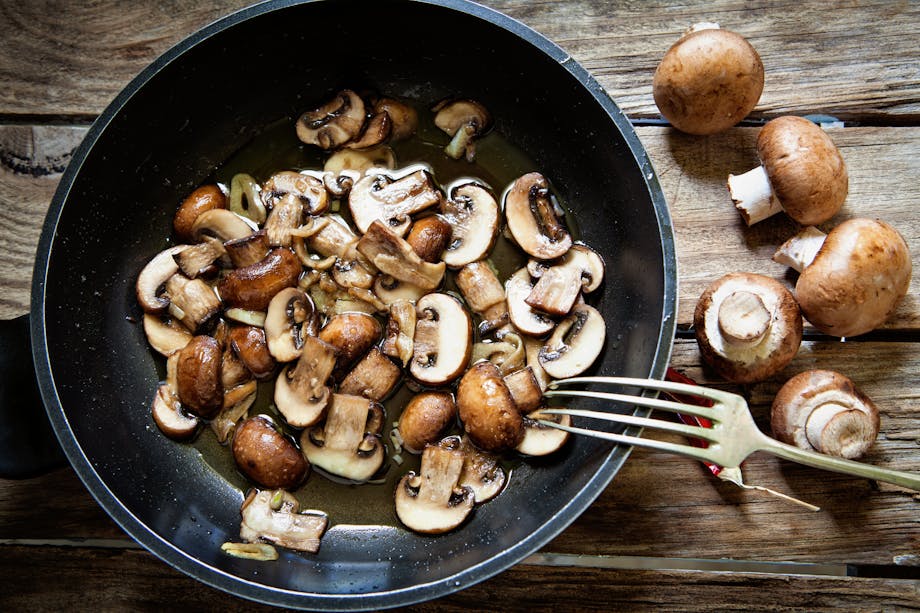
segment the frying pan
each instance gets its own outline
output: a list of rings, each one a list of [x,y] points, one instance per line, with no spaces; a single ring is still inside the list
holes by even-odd
[[[455,532],[436,537],[419,536],[399,527],[390,514],[360,525],[336,525],[335,509],[328,509],[332,525],[317,555],[283,551],[279,560],[265,564],[222,555],[221,542],[238,540],[240,489],[203,460],[195,446],[173,443],[155,429],[148,410],[162,361],[146,345],[133,285],[142,266],[165,245],[176,203],[267,127],[294,117],[339,88],[358,85],[427,102],[458,94],[479,99],[496,117],[495,130],[532,157],[579,222],[582,239],[606,258],[606,281],[592,302],[604,313],[608,327],[607,344],[594,373],[663,377],[674,333],[676,267],[670,218],[653,168],[626,118],[595,80],[557,46],[523,25],[490,9],[462,0],[269,2],[241,11],[207,27],[177,45],[136,77],[95,122],[65,173],[50,208],[37,253],[30,318],[34,363],[44,405],[66,458],[102,507],[138,542],[170,564],[205,583],[249,599],[282,606],[323,610],[380,609],[439,597],[495,575],[539,548],[570,524],[608,484],[626,459],[629,450],[586,439],[573,440],[553,458],[516,465],[509,485],[497,499],[476,509],[472,518]]]

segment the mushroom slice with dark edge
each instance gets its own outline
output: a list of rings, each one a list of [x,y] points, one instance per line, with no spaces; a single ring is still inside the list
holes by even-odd
[[[383,303],[389,306],[401,301],[406,302],[415,302],[428,292],[426,290],[410,283],[407,283],[386,274],[380,274],[375,277],[373,288],[373,292]]]
[[[454,281],[470,308],[474,312],[481,315],[485,314],[491,307],[505,301],[505,292],[500,281],[491,266],[485,261],[480,260],[466,264],[456,272]]]
[[[475,159],[475,140],[490,129],[492,122],[490,114],[482,104],[472,100],[461,99],[443,101],[435,105],[432,110],[436,113],[434,121],[436,126],[453,138],[443,151],[450,157],[456,159],[465,158],[469,163]]]
[[[523,335],[522,339],[524,344],[527,367],[531,369],[532,373],[540,388],[541,392],[547,388],[552,378],[546,372],[540,363],[539,356],[543,348],[543,341],[539,339]]]
[[[238,239],[229,240],[224,243],[224,248],[234,268],[239,268],[251,265],[260,261],[268,254],[270,247],[266,233],[263,229]]]
[[[386,326],[384,343],[381,348],[384,354],[397,359],[402,363],[403,367],[407,366],[414,350],[414,339],[417,319],[416,308],[412,302],[405,300],[399,300],[390,305],[388,318]]]
[[[323,425],[306,429],[302,434],[300,440],[303,453],[312,464],[332,474],[357,482],[364,482],[371,478],[383,464],[385,454],[383,445],[377,436],[367,433],[368,418],[374,413],[376,403],[360,396],[333,394]]]
[[[211,286],[199,279],[189,279],[177,273],[166,282],[166,292],[169,296],[170,301],[169,308],[170,314],[182,322],[185,327],[196,333],[206,329],[213,324],[220,314],[221,305],[220,300],[214,292]]]
[[[504,207],[508,228],[513,238],[524,251],[535,258],[546,260],[561,257],[568,251],[572,244],[571,236],[557,214],[554,200],[545,177],[539,173],[532,172],[516,179],[506,192]]]
[[[362,396],[376,402],[382,401],[393,389],[399,381],[403,371],[377,348],[373,346],[368,353],[357,363],[341,382],[339,392],[343,394]]]
[[[392,126],[390,137],[392,141],[404,140],[410,137],[416,132],[418,124],[418,116],[416,110],[409,105],[397,99],[386,97],[382,97],[374,102],[373,106],[375,113],[386,113],[390,118]]]
[[[153,418],[158,427],[165,435],[174,440],[188,440],[196,433],[200,423],[198,417],[188,412],[182,405],[177,393],[178,381],[178,371],[179,354],[174,354],[168,358],[166,368],[166,380],[158,385],[151,408]]]
[[[585,371],[598,357],[604,346],[606,332],[603,317],[596,309],[585,303],[574,307],[569,315],[557,325],[556,329],[540,351],[539,363],[552,378],[560,379],[575,376]]]
[[[465,461],[463,452],[458,449],[447,449],[438,445],[428,445],[423,452],[419,474],[412,471],[403,476],[396,487],[395,502],[396,513],[401,522],[413,531],[426,534],[440,534],[453,529],[461,524],[473,508],[475,503],[475,497],[472,489],[458,485]]]
[[[365,289],[369,290],[373,285],[376,276],[360,261],[356,259],[348,260],[341,258],[337,258],[330,271],[335,282],[341,287],[346,289],[351,288]]]
[[[865,454],[875,441],[879,432],[880,420],[878,408],[850,379],[836,372],[825,370],[810,370],[798,374],[786,382],[774,398],[771,413],[771,424],[774,435],[778,440],[805,449],[849,459],[857,458]]]
[[[173,227],[179,240],[185,242],[195,242],[193,226],[199,215],[206,211],[218,208],[226,208],[226,197],[217,184],[208,184],[199,187],[183,200],[175,213],[173,221]]]
[[[266,333],[263,328],[249,325],[231,327],[228,334],[228,341],[230,346],[256,379],[263,380],[269,378],[276,368],[276,361],[269,350]]]
[[[288,492],[280,490],[251,490],[241,506],[242,520],[240,530],[240,538],[249,543],[267,542],[290,549],[314,553],[319,550],[321,537],[326,529],[328,521],[326,514],[314,510],[300,511],[298,500]]]
[[[495,340],[483,341],[474,344],[472,350],[471,361],[475,362],[482,359],[487,360],[498,366],[503,375],[508,374],[523,367],[526,361],[524,345],[520,336],[513,332],[506,332],[499,338]]]
[[[223,349],[220,370],[221,384],[225,391],[245,383],[253,380],[253,374],[246,366],[234,350],[230,347],[228,343],[219,341]]]
[[[170,303],[169,295],[165,295],[165,283],[178,272],[178,264],[173,257],[189,246],[179,245],[160,252],[146,264],[139,274],[136,283],[136,297],[139,304],[146,314],[160,314],[165,313]]]
[[[441,203],[442,195],[427,168],[412,166],[393,176],[379,172],[369,174],[356,182],[349,193],[348,200],[349,208],[356,226],[361,233],[366,233],[373,221],[380,220],[396,234],[403,237],[411,224],[411,215]]]
[[[379,145],[388,139],[391,133],[393,126],[392,120],[387,113],[379,112],[372,115],[366,122],[363,132],[355,139],[345,144],[345,147],[351,149],[365,149]]]
[[[436,443],[447,429],[454,424],[457,416],[457,407],[452,393],[439,391],[423,391],[413,396],[403,409],[398,421],[397,430],[401,444],[409,453],[418,454],[423,451],[426,445]]]
[[[464,463],[459,479],[459,486],[469,487],[473,491],[475,502],[479,504],[486,502],[497,496],[506,482],[506,474],[495,455],[484,452],[472,445],[466,437],[450,436],[440,441],[439,445],[448,449],[458,449],[464,453]]]
[[[273,297],[283,289],[295,286],[302,271],[300,261],[292,251],[286,248],[275,248],[260,261],[252,265],[230,271],[218,284],[218,291],[226,306],[258,311],[265,311]]]
[[[303,204],[295,198],[287,198],[276,203],[269,214],[263,228],[270,246],[292,247],[292,237],[291,232],[300,226],[303,220]]]
[[[217,414],[223,404],[224,391],[221,382],[221,374],[222,350],[217,340],[209,336],[200,335],[193,338],[177,355],[176,373],[178,398],[186,408],[201,417],[210,418]]]
[[[303,113],[296,122],[296,132],[299,139],[306,144],[316,145],[325,150],[335,149],[358,136],[363,128],[365,121],[365,103],[354,91],[346,89],[336,94],[333,98],[317,108]]]
[[[313,336],[306,336],[303,340],[303,350],[296,364],[286,366],[279,375],[276,381],[274,393],[274,403],[289,425],[298,428],[312,426],[321,419],[328,404],[332,392],[327,383],[336,364],[336,348]]]
[[[848,192],[848,174],[844,160],[828,134],[819,126],[804,118],[784,115],[765,124],[758,135],[757,148],[761,165],[741,175],[728,175],[728,187],[732,199],[747,225],[751,225],[784,210],[793,220],[803,225],[815,225],[831,219],[842,207]]]
[[[519,443],[524,434],[522,418],[508,388],[502,379],[501,373],[495,365],[487,361],[480,361],[473,365],[463,376],[457,388],[457,403],[459,415],[465,432],[476,446],[487,451],[500,452],[512,449]]]
[[[253,379],[230,389],[225,390],[223,406],[218,415],[211,420],[210,425],[219,443],[223,444],[227,442],[239,422],[246,418],[249,410],[255,401],[257,392],[257,384]]]
[[[264,329],[269,352],[278,362],[291,362],[302,354],[304,339],[309,336],[314,336],[318,333],[319,320],[314,303],[308,294],[296,287],[291,287],[282,290],[275,295],[269,304]]]
[[[224,242],[243,238],[256,231],[255,227],[238,215],[227,209],[212,209],[201,214],[195,221],[192,228],[193,236],[196,242],[201,240],[203,236],[213,236]]]
[[[600,286],[604,273],[604,264],[602,259],[596,252],[583,245],[577,244],[572,246],[559,263],[548,267],[539,278],[530,293],[525,299],[526,303],[539,311],[559,316],[567,314],[575,304],[579,294],[592,292]]]
[[[284,202],[298,202],[301,206],[303,213],[310,215],[320,215],[328,210],[329,198],[322,179],[305,172],[282,171],[274,174],[263,184],[262,193],[264,202],[271,208],[275,207]]]
[[[505,283],[505,292],[510,320],[515,327],[524,334],[536,337],[543,336],[551,331],[556,325],[555,321],[545,314],[537,311],[525,301],[533,290],[533,286],[528,269],[524,267],[514,273]]]
[[[515,449],[522,454],[530,456],[544,456],[553,453],[561,448],[569,438],[568,432],[541,423],[541,421],[547,421],[567,427],[571,426],[571,417],[567,415],[559,415],[548,413],[552,408],[533,411],[524,416],[524,437]]]
[[[522,368],[504,376],[503,379],[519,411],[525,415],[535,410],[541,406],[543,402],[543,397],[542,390],[531,366],[526,366]]]
[[[407,242],[389,229],[379,220],[375,220],[368,228],[365,235],[358,241],[357,250],[369,260],[371,264],[382,272],[402,281],[415,285],[423,289],[431,290],[439,286],[444,275],[446,267],[442,261],[436,264],[423,261]]]
[[[274,422],[267,416],[260,415],[244,420],[238,427],[233,437],[231,448],[236,465],[244,475],[261,486],[271,488],[293,488],[300,484],[306,476],[310,465],[291,439],[279,432]]]
[[[881,220],[857,218],[842,222],[824,237],[821,233],[812,229],[806,241],[811,243],[802,259],[795,258],[801,236],[792,239],[782,246],[774,257],[777,262],[787,263],[800,272],[795,288],[796,299],[806,319],[820,331],[833,336],[846,337],[856,336],[870,331],[882,325],[893,313],[908,291],[912,274],[912,261],[907,242],[896,229]]]
[[[713,282],[701,295],[694,312],[694,327],[701,355],[711,367],[728,380],[741,383],[749,383],[764,380],[783,369],[797,353],[802,337],[802,319],[800,310],[791,292],[775,279],[752,273],[731,273]]]
[[[210,236],[202,236],[202,242],[182,250],[174,256],[180,271],[189,278],[206,277],[214,276],[218,269],[217,264],[219,259],[221,264],[229,265],[231,262],[221,240]]]
[[[417,317],[410,373],[420,382],[432,385],[443,385],[455,379],[461,375],[468,364],[471,352],[472,328],[470,316],[457,299],[447,294],[433,293],[422,297],[416,305]]]
[[[191,340],[192,335],[187,328],[173,319],[163,320],[160,316],[144,313],[143,324],[148,343],[159,353],[166,358],[180,350]]]
[[[499,208],[495,199],[489,191],[480,184],[464,179],[448,188],[448,198],[442,207],[443,216],[452,227],[451,238],[443,255],[444,263],[453,268],[460,267],[483,258],[492,248],[498,235],[500,226]]]

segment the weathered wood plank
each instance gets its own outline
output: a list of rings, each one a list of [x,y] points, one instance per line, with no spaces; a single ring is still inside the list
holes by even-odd
[[[432,602],[410,607],[406,611],[457,611],[482,610],[485,602],[489,611],[555,611],[559,610],[604,611],[627,609],[682,611],[711,611],[716,604],[726,610],[772,611],[789,609],[808,610],[859,610],[872,601],[897,610],[912,610],[918,607],[918,582],[908,580],[805,576],[796,576],[793,582],[788,575],[687,571],[635,570],[519,565],[489,580]],[[141,550],[0,546],[0,568],[5,580],[0,583],[0,604],[7,610],[58,610],[62,609],[156,611],[174,608],[180,601],[183,608],[199,611],[269,611],[269,607],[248,602],[196,582]]]
[[[525,2],[521,0],[486,0],[485,4],[518,19],[552,39],[593,73],[631,117],[659,117],[651,95],[651,77],[661,56],[689,25],[699,20],[715,21],[746,36],[760,53],[766,68],[766,88],[754,116],[821,111],[847,118],[872,118],[888,122],[915,121],[920,114],[920,67],[912,59],[920,26],[920,7],[917,3],[877,1],[834,5],[788,0],[760,5],[734,0],[675,6],[663,0],[642,3],[589,0],[562,2]],[[0,3],[0,79],[6,85],[0,93],[0,115],[93,115],[99,113],[129,80],[164,51],[195,30],[250,3],[246,0],[193,2],[188,0],[169,2],[108,0],[91,4],[62,1],[38,4],[5,0]]]

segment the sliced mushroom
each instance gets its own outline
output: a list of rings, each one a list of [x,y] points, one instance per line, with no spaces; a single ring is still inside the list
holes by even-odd
[[[384,354],[397,359],[402,363],[403,367],[407,366],[412,356],[414,349],[414,340],[417,316],[415,305],[405,299],[390,304],[389,315],[386,327],[385,339],[382,348]]]
[[[556,211],[557,206],[546,179],[541,173],[532,172],[516,179],[506,192],[504,206],[508,229],[516,242],[529,255],[542,260],[553,259],[563,256],[572,245],[571,237]]]
[[[305,338],[317,335],[319,326],[319,318],[313,300],[301,289],[294,287],[281,290],[275,295],[269,304],[264,330],[268,349],[272,357],[279,362],[287,362],[295,360],[301,355]]]
[[[487,132],[492,123],[490,114],[482,104],[472,100],[454,100],[440,102],[432,109],[436,113],[434,121],[436,126],[453,138],[443,151],[450,157],[456,159],[464,158],[471,163],[475,156],[475,143],[477,138]]]
[[[449,449],[436,445],[428,445],[423,452],[419,475],[412,470],[404,476],[397,485],[395,497],[396,513],[401,522],[413,531],[428,534],[439,534],[451,530],[460,525],[469,514],[475,503],[475,498],[471,488],[459,486],[459,479],[464,465],[464,453],[458,449]]]
[[[255,264],[230,271],[218,284],[218,291],[222,299],[227,306],[259,311],[265,311],[273,297],[283,289],[295,286],[302,270],[299,259],[288,248],[276,248],[271,251],[261,260]]]
[[[318,333],[319,338],[336,348],[337,352],[337,360],[335,374],[337,379],[346,374],[353,364],[369,350],[381,338],[382,328],[379,322],[370,314],[355,312],[338,314],[330,318],[324,327]]]
[[[484,452],[472,445],[466,437],[450,436],[440,441],[439,446],[451,449],[460,449],[464,455],[464,463],[459,480],[459,485],[472,489],[477,505],[486,502],[497,496],[502,489],[506,482],[506,474],[495,455]]]
[[[594,308],[586,304],[574,306],[569,315],[557,325],[556,329],[540,351],[539,363],[551,377],[560,379],[574,376],[583,372],[595,361],[603,349],[605,341],[605,324],[602,315]]]
[[[265,232],[269,245],[273,246],[292,247],[292,231],[301,226],[303,218],[303,205],[297,198],[285,198],[276,203],[269,214],[263,228]]]
[[[302,482],[311,466],[297,448],[293,441],[278,431],[273,421],[262,414],[244,420],[238,427],[234,435],[231,448],[236,465],[244,475],[259,485],[271,488],[293,488]]]
[[[220,369],[220,379],[222,387],[227,390],[253,380],[253,374],[246,366],[233,349],[224,343],[220,343],[223,348]]]
[[[483,185],[463,179],[447,189],[448,197],[442,208],[443,216],[452,228],[451,239],[443,255],[444,262],[453,269],[484,258],[492,248],[498,235],[500,227],[499,207],[494,197]]]
[[[300,439],[303,452],[312,464],[334,475],[358,482],[368,481],[382,465],[385,456],[383,444],[376,435],[366,433],[369,417],[375,411],[375,403],[363,397],[340,394],[333,394],[324,424],[303,431]]]
[[[298,138],[304,143],[316,145],[325,150],[337,148],[356,137],[363,128],[365,120],[365,106],[363,101],[354,91],[346,89],[335,95],[332,99],[315,109],[303,113],[297,121],[296,130]]]
[[[261,188],[252,176],[244,173],[238,173],[232,177],[230,185],[229,208],[232,212],[249,219],[258,224],[264,223],[266,216],[266,209],[261,196]]]
[[[139,304],[146,314],[161,314],[165,313],[170,303],[169,296],[165,294],[165,283],[178,272],[178,264],[173,257],[188,247],[186,244],[172,247],[160,252],[145,265],[138,276],[136,283],[136,297]]]
[[[329,157],[324,165],[324,183],[326,187],[335,197],[340,198],[348,194],[356,182],[372,168],[391,170],[396,167],[396,158],[392,149],[384,144],[369,148],[360,150],[343,149],[335,152]]]
[[[249,410],[255,401],[257,393],[257,384],[253,379],[231,389],[225,390],[223,406],[218,415],[211,420],[210,425],[219,443],[223,444],[227,442],[240,421],[246,418]]]
[[[517,407],[520,412],[525,415],[535,410],[541,406],[543,402],[543,396],[541,387],[537,379],[531,366],[527,366],[504,376],[503,380],[508,388]]]
[[[328,222],[319,231],[309,238],[310,248],[324,257],[334,257],[349,259],[359,238],[339,215],[327,215]]]
[[[201,240],[203,236],[213,236],[224,242],[243,238],[257,230],[240,216],[226,209],[212,209],[200,214],[195,221],[192,228],[193,235],[196,242]]]
[[[331,268],[331,273],[334,280],[339,286],[346,289],[351,288],[369,289],[373,286],[375,279],[375,275],[361,262],[355,259],[348,260],[341,258],[337,258],[336,262]]]
[[[162,432],[171,439],[180,441],[192,438],[197,431],[200,424],[198,417],[187,412],[183,408],[176,392],[168,383],[164,382],[159,384],[151,407],[153,419]]]
[[[511,449],[518,445],[524,434],[522,417],[516,406],[509,390],[502,379],[501,373],[495,365],[487,361],[480,361],[473,365],[464,375],[457,388],[457,404],[460,418],[463,423],[464,430],[476,446],[487,451],[499,452]]]
[[[436,443],[448,428],[455,423],[457,415],[457,407],[453,396],[450,392],[424,391],[413,396],[403,409],[399,419],[397,428],[404,448],[411,453],[417,454],[422,453],[426,445]]]
[[[268,253],[270,249],[268,238],[264,230],[260,230],[238,239],[229,240],[224,243],[224,248],[231,261],[233,268],[242,268],[256,263],[262,260]]]
[[[427,291],[415,285],[401,281],[389,275],[381,274],[375,277],[373,288],[374,294],[385,304],[391,306],[400,301],[415,302],[423,296]]]
[[[441,261],[441,256],[451,239],[452,228],[450,224],[438,215],[433,215],[419,219],[413,224],[406,240],[420,258],[427,262],[435,263]]]
[[[373,221],[365,234],[357,243],[357,249],[371,264],[382,272],[400,280],[427,290],[437,288],[444,276],[445,266],[443,262],[436,264],[423,261],[407,242],[390,230],[381,221]]]
[[[256,543],[264,541],[295,550],[313,553],[319,551],[321,537],[326,529],[328,521],[326,514],[316,511],[300,511],[298,501],[290,494],[282,490],[252,490],[241,505],[241,517],[240,538],[249,543]]]
[[[204,236],[201,243],[187,247],[174,255],[175,259],[180,271],[187,277],[192,278],[212,276],[217,272],[217,260],[224,260],[226,264],[230,263],[227,253],[220,239],[208,236]]]
[[[392,128],[389,136],[392,141],[404,140],[412,136],[416,131],[418,124],[418,118],[416,110],[411,106],[403,102],[393,98],[384,97],[379,99],[374,103],[373,108],[376,113],[386,113],[390,118],[392,124]]]
[[[166,292],[169,296],[170,300],[169,310],[172,315],[181,321],[183,325],[194,333],[204,330],[211,326],[219,316],[221,305],[220,301],[210,286],[199,279],[189,279],[180,274],[174,274],[166,283]]]
[[[176,373],[178,398],[187,409],[201,417],[210,418],[217,414],[223,404],[224,391],[221,381],[222,350],[219,343],[213,337],[201,335],[195,337],[177,354]]]
[[[257,379],[264,380],[270,377],[275,370],[276,362],[269,349],[266,334],[263,328],[250,325],[232,326],[228,333],[228,344],[246,367]]]
[[[355,183],[348,195],[348,203],[355,224],[361,233],[366,233],[373,221],[380,220],[399,237],[405,235],[411,224],[411,215],[437,205],[441,202],[442,195],[428,170],[417,166],[407,168],[393,176],[380,172],[367,175]]]
[[[144,313],[143,324],[148,343],[159,353],[166,358],[180,350],[191,340],[192,335],[187,328],[172,319],[164,320],[158,316]]]
[[[544,456],[558,451],[570,437],[568,432],[541,423],[541,421],[549,421],[566,427],[571,426],[571,417],[567,415],[560,415],[547,413],[542,410],[536,410],[524,416],[524,437],[516,448],[519,453],[530,456]]]
[[[306,336],[303,340],[303,350],[296,364],[286,366],[277,379],[274,392],[274,403],[289,425],[298,428],[312,426],[322,418],[331,396],[331,390],[327,383],[336,364],[336,348],[314,336]]]
[[[402,376],[402,370],[374,346],[352,369],[341,382],[339,392],[343,394],[362,396],[376,402],[382,401],[394,388]]]
[[[541,391],[546,390],[552,378],[546,372],[540,363],[539,356],[543,348],[543,341],[527,336],[522,337],[524,345],[527,365],[532,371]]]
[[[174,217],[173,225],[177,238],[183,242],[194,242],[196,238],[193,228],[195,222],[199,216],[206,211],[219,208],[226,208],[226,197],[217,184],[208,184],[196,188],[190,195],[185,198],[178,208]]]
[[[525,302],[538,311],[560,316],[567,314],[573,306],[581,293],[590,293],[599,287],[603,279],[604,265],[602,258],[595,252],[584,245],[576,244],[571,247],[559,263],[548,267],[539,278]]]
[[[456,273],[454,280],[457,286],[470,308],[476,313],[481,315],[487,312],[489,308],[505,300],[505,292],[500,281],[491,266],[485,261],[480,260],[466,264]]]
[[[552,331],[556,324],[548,315],[537,311],[526,302],[527,297],[533,292],[533,286],[528,269],[524,267],[514,273],[505,283],[505,292],[510,319],[515,328],[524,334],[536,337],[543,336]]]
[[[503,375],[508,374],[523,367],[526,360],[523,342],[520,336],[512,332],[507,332],[500,339],[480,342],[473,344],[471,361],[475,363],[479,360],[484,359],[489,361],[498,366]]]
[[[329,198],[322,179],[305,172],[283,171],[274,174],[263,184],[262,195],[264,201],[271,209],[283,203],[296,202],[301,205],[302,212],[308,215],[321,215],[329,208]]]
[[[367,121],[363,131],[360,136],[345,144],[345,147],[351,149],[365,149],[379,145],[389,138],[392,130],[393,124],[392,120],[387,113],[379,112],[371,116]]]
[[[433,293],[422,297],[416,305],[417,319],[414,337],[413,355],[409,371],[418,381],[432,385],[443,385],[459,377],[468,363],[471,354],[472,326],[469,315],[457,299],[447,294]]]

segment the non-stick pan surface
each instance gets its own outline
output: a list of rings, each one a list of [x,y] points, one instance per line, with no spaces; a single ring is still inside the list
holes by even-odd
[[[519,23],[483,7],[462,1],[400,2],[354,0],[349,2],[267,3],[242,11],[202,30],[167,53],[133,81],[95,123],[64,176],[51,207],[38,251],[32,301],[32,341],[42,396],[67,458],[101,505],[136,540],[174,566],[204,582],[248,598],[291,607],[345,610],[403,605],[447,594],[500,572],[550,540],[580,514],[608,484],[625,459],[628,451],[587,440],[574,440],[558,458],[517,467],[510,486],[457,531],[438,537],[419,536],[394,525],[336,526],[325,536],[318,555],[283,552],[279,561],[268,563],[235,559],[220,553],[221,542],[238,540],[240,492],[202,462],[194,446],[176,444],[157,432],[148,409],[158,377],[158,360],[146,344],[132,288],[139,269],[165,245],[176,203],[265,127],[296,115],[338,88],[358,84],[389,94],[430,101],[459,94],[479,99],[494,113],[497,130],[536,160],[577,218],[584,240],[604,254],[607,280],[595,302],[607,319],[608,343],[596,373],[662,377],[671,347],[676,290],[674,248],[668,213],[652,167],[625,117],[597,83],[559,48]]]

